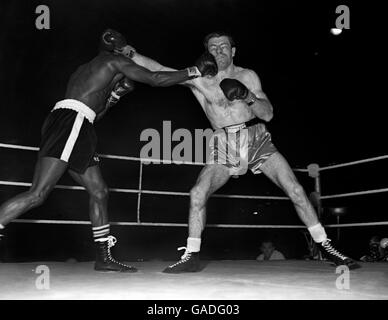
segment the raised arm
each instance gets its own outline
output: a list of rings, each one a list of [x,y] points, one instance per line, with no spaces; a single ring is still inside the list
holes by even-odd
[[[254,71],[250,70],[247,73],[247,78],[248,78],[247,82],[248,88],[250,91],[247,99],[249,105],[252,109],[256,116],[268,122],[273,118],[273,107],[271,103],[266,95],[262,89],[261,82],[257,74]]]
[[[248,69],[244,78],[244,83],[243,83],[236,79],[231,79],[227,78],[221,81],[220,86],[228,100],[232,101],[237,99],[242,100],[250,107],[255,115],[259,118],[267,122],[271,120],[273,116],[273,109],[272,105],[265,94],[262,90],[261,83],[256,73]]]

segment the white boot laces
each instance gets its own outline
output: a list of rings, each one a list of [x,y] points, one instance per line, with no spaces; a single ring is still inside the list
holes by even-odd
[[[185,250],[185,253],[181,256],[181,260],[174,264],[169,267],[172,268],[180,264],[187,262],[191,257],[191,252],[188,251],[186,247],[180,247],[177,249],[178,251]]]
[[[328,239],[326,241],[322,243],[323,246],[326,250],[329,253],[340,258],[340,259],[345,260],[347,257],[338,252],[337,250],[333,248],[330,242],[332,240]]]

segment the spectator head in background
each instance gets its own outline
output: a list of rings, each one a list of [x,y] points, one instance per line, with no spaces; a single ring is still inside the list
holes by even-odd
[[[258,260],[285,260],[284,256],[280,251],[276,250],[276,248],[274,244],[271,240],[266,240],[261,243],[260,249],[262,253],[255,259]]]
[[[369,241],[369,248],[368,253],[361,257],[360,260],[365,262],[369,262],[386,261],[387,255],[386,249],[381,246],[381,242],[380,237],[376,236],[373,236]]]

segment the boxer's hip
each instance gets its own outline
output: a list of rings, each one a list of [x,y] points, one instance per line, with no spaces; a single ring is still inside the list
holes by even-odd
[[[47,117],[42,127],[40,150],[39,155],[42,157],[52,157],[57,158],[69,163],[70,167],[75,169],[78,172],[83,172],[90,164],[95,153],[97,142],[97,136],[93,124],[95,117],[94,111],[81,102],[76,100],[67,99],[58,102]]]
[[[249,167],[253,173],[260,173],[260,166],[272,153],[276,152],[276,148],[273,146],[270,133],[267,130],[265,124],[257,121],[252,121],[227,127],[215,131],[210,141],[209,147],[210,149],[208,164],[221,164],[228,167],[231,175],[240,175],[245,174]]]
[[[54,107],[51,112],[53,112],[56,110],[71,110],[77,113],[82,115],[85,119],[86,118],[92,125],[95,119],[96,115],[96,114],[92,109],[85,104],[80,101],[73,99],[63,99],[65,100],[58,101]]]

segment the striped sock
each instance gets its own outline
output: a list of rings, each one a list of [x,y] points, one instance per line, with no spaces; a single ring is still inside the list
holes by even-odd
[[[93,237],[95,242],[98,241],[103,238],[107,237],[110,233],[110,225],[108,224],[105,225],[97,227],[93,227],[92,229],[93,233]]]

